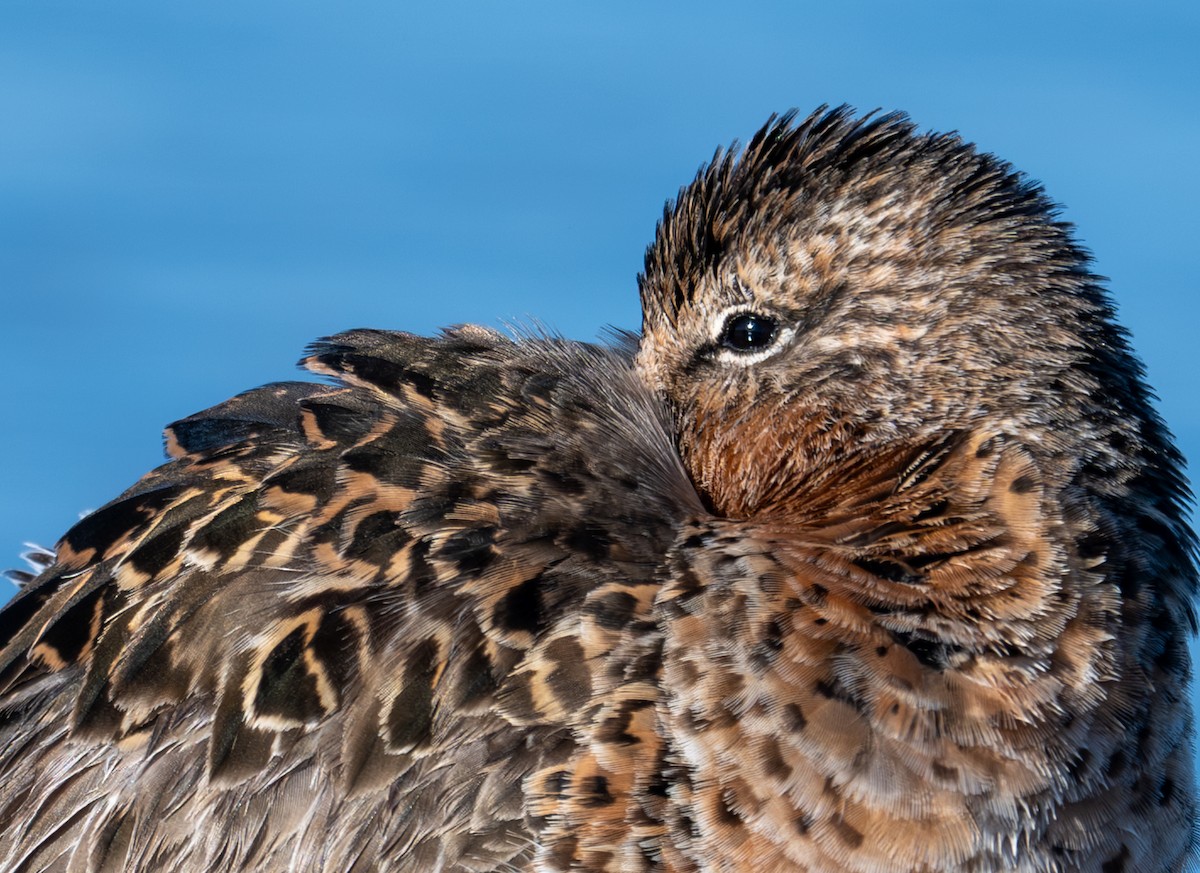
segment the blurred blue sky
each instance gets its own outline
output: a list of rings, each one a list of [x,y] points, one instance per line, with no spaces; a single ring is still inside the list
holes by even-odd
[[[310,339],[350,327],[372,326],[428,332],[448,323],[537,319],[573,338],[592,339],[605,323],[634,329],[639,323],[635,277],[661,207],[721,143],[748,136],[773,112],[828,103],[907,110],[922,128],[956,130],[1042,181],[1097,256],[1186,454],[1200,459],[1200,405],[1194,385],[1200,301],[1196,286],[1200,64],[1200,6],[1190,2],[1116,2],[900,3],[694,2],[326,3],[274,0],[173,4],[136,0],[94,3],[9,0],[0,5],[0,274],[6,367],[0,386],[0,553],[11,566],[25,539],[51,544],[81,511],[103,503],[160,460],[162,425],[262,382],[293,377],[292,365]]]

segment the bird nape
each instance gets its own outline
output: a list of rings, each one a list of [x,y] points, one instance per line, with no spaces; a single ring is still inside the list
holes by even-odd
[[[169,461],[70,530],[0,617],[0,868],[16,871],[807,871],[811,873],[1179,871],[1191,862],[1196,809],[1187,682],[1196,575],[1180,460],[1089,261],[1038,186],[954,136],[921,133],[902,115],[856,117],[846,108],[773,119],[743,148],[720,153],[666,209],[640,278],[643,333],[607,347],[461,327],[434,338],[360,329],[318,342],[303,363],[331,384],[281,383],[253,390],[168,428]]]

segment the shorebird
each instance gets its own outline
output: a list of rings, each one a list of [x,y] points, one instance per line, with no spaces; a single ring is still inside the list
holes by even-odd
[[[332,384],[282,383],[255,389],[167,428],[169,461],[69,531],[0,616],[0,859],[3,870],[684,871],[1167,873],[1190,862],[1196,814],[1187,685],[1196,575],[1180,460],[1089,260],[1038,186],[955,136],[920,133],[902,114],[860,117],[843,109],[773,119],[744,147],[720,152],[666,209],[640,278],[643,332],[605,347],[463,326],[435,338],[360,329],[317,342],[303,363]]]

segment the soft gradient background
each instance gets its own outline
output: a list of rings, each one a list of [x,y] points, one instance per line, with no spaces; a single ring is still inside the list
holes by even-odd
[[[23,540],[51,544],[83,510],[99,507],[160,460],[160,426],[262,382],[293,377],[292,363],[312,338],[350,327],[373,326],[427,332],[452,322],[536,319],[568,336],[590,340],[604,324],[637,328],[636,273],[663,205],[721,143],[748,137],[773,112],[828,103],[907,110],[922,127],[960,132],[1043,182],[1098,257],[1185,453],[1200,459],[1200,404],[1195,383],[1200,300],[1197,294],[1200,4],[1181,2],[934,2],[514,2],[425,4],[259,0],[203,2],[5,0],[0,6],[0,287],[4,373],[0,391],[0,564],[15,565]]]

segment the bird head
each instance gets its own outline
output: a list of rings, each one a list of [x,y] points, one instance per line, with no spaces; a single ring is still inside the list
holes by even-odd
[[[682,454],[697,486],[718,513],[732,518],[795,513],[813,473],[882,445],[925,444],[950,431],[972,428],[1024,433],[1062,442],[1056,422],[1099,388],[1085,360],[1098,347],[1124,349],[1123,340],[1109,322],[1110,308],[1087,268],[1087,259],[1040,190],[1002,162],[949,135],[922,134],[900,113],[859,119],[843,108],[816,112],[798,123],[790,113],[767,123],[742,150],[720,151],[665,211],[639,280],[644,316],[638,368],[674,409]]]

